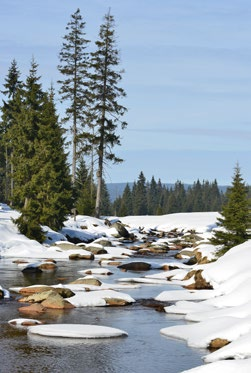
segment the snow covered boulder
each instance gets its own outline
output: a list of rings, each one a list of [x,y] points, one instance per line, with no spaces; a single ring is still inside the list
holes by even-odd
[[[32,326],[28,328],[28,334],[30,335],[37,334],[41,336],[52,337],[77,338],[86,338],[90,339],[103,338],[108,338],[125,336],[129,335],[125,331],[115,328],[95,325],[75,324],[50,324],[44,325]]]
[[[69,260],[94,260],[94,254],[90,252],[87,254],[74,253],[69,255]]]
[[[70,284],[84,284],[97,286],[101,286],[102,284],[102,282],[98,279],[93,276],[89,275],[82,278],[78,278],[77,280],[71,282]]]
[[[98,307],[115,305],[115,299],[116,301],[116,305],[128,305],[136,301],[129,295],[121,292],[110,290],[99,290],[95,291],[84,292],[82,291],[76,292],[75,296],[68,299],[68,301],[76,307],[98,306]]]
[[[40,325],[43,323],[40,321],[35,319],[31,319],[19,318],[17,319],[13,319],[8,321],[8,324],[14,327],[22,329],[26,329],[30,326]]]
[[[92,244],[85,245],[84,249],[91,252],[92,254],[97,255],[103,254],[107,254],[107,252],[101,244],[96,243],[92,243]]]

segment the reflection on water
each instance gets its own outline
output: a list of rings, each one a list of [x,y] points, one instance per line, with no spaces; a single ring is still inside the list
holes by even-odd
[[[205,350],[195,350],[188,348],[184,342],[171,339],[161,335],[159,331],[164,327],[185,322],[179,317],[173,316],[158,312],[139,303],[124,307],[92,307],[78,308],[65,311],[51,310],[35,318],[50,323],[57,323],[92,324],[109,326],[125,330],[129,337],[92,340],[41,337],[36,335],[27,335],[26,331],[18,330],[7,324],[8,320],[24,316],[17,311],[20,305],[15,298],[11,300],[0,300],[0,356],[1,366],[0,371],[15,373],[53,372],[120,373],[149,373],[160,372],[176,373],[201,364],[201,356],[206,354]],[[76,271],[96,266],[97,262],[62,262],[58,262],[58,271],[49,273],[44,273],[37,277],[23,275],[20,268],[10,260],[0,260],[1,285],[6,288],[29,285],[39,283],[48,285],[58,283],[64,279],[66,283],[82,276]],[[135,299],[152,298],[164,290],[175,289],[169,285],[141,285],[140,289],[129,289],[125,291]],[[116,268],[110,268],[114,275],[101,279],[105,282],[113,282],[120,277],[133,277],[142,276],[142,273],[122,273]]]

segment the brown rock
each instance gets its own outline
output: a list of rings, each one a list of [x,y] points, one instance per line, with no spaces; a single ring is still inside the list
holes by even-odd
[[[36,314],[44,313],[46,310],[45,306],[44,308],[40,303],[35,303],[28,306],[21,307],[17,310],[21,313]]]
[[[194,283],[186,286],[183,286],[188,289],[213,289],[212,285],[203,278],[202,274],[203,270],[196,270],[198,271],[194,271]]]
[[[46,291],[45,291],[32,294],[26,297],[24,297],[18,300],[19,302],[32,303],[40,303],[49,297],[50,295],[55,293],[58,294],[54,289]]]
[[[70,283],[73,284],[86,284],[90,285],[101,286],[102,284],[102,282],[96,278],[95,277],[91,277],[87,276],[89,277],[80,278]]]
[[[56,264],[52,262],[45,262],[40,265],[39,266],[40,269],[43,270],[56,270],[57,268]]]
[[[75,295],[76,294],[69,289],[67,288],[54,288],[54,289],[58,294],[64,298],[69,298]]]
[[[206,264],[210,262],[206,256],[204,257],[203,258],[201,252],[198,252],[198,250],[195,254],[195,256],[197,260],[198,264]]]
[[[21,288],[19,291],[20,294],[25,295],[29,295],[33,294],[50,290],[54,290],[54,288],[46,285],[40,285],[42,286],[37,285],[39,286],[33,286]]]
[[[41,305],[46,308],[53,309],[62,309],[75,308],[73,305],[66,301],[56,292],[51,292],[47,298],[43,301],[42,301]]]
[[[70,260],[94,260],[94,254],[90,252],[91,253],[86,255],[76,254],[71,254],[69,257]]]
[[[16,259],[18,260],[14,260],[13,263],[18,264],[26,264],[27,263],[28,265],[28,261],[21,259]]]
[[[112,306],[124,306],[129,304],[125,299],[115,298],[104,298],[105,301],[107,305]]]
[[[129,262],[131,263],[126,263],[119,266],[117,267],[120,269],[125,271],[129,270],[130,271],[146,271],[151,269],[151,264],[143,262]]]
[[[225,346],[226,345],[230,343],[231,342],[226,339],[217,338],[212,340],[211,341],[208,347],[209,350],[215,350]]]
[[[95,244],[97,245],[90,245],[85,247],[86,252],[87,251],[91,251],[90,252],[95,255],[103,254],[107,254],[107,251],[102,247],[104,246],[99,245]]]

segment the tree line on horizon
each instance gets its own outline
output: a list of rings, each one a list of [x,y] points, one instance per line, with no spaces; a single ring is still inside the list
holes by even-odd
[[[196,180],[192,185],[187,187],[181,181],[177,181],[174,185],[169,187],[161,182],[161,180],[156,181],[153,175],[150,181],[147,181],[144,175],[143,171],[141,171],[136,182],[135,181],[131,187],[127,184],[121,196],[117,197],[113,203],[112,206],[114,214],[118,216],[135,215],[158,215],[182,212],[187,212],[220,211],[226,195],[219,189],[216,179],[213,182]]]

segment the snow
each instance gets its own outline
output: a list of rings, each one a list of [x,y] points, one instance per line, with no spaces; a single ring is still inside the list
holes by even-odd
[[[19,318],[17,319],[13,319],[8,321],[8,324],[16,328],[21,329],[27,329],[28,327],[29,326],[33,324],[36,325],[42,324],[41,321],[34,319]]]
[[[39,325],[28,327],[28,335],[37,334],[43,336],[55,337],[74,338],[86,338],[90,339],[97,338],[110,338],[114,337],[127,336],[127,334],[125,331],[115,328],[103,326],[83,324],[50,324],[46,325]]]
[[[112,290],[96,290],[98,291],[82,292],[78,291],[74,296],[67,299],[70,303],[76,307],[98,306],[106,306],[106,303],[105,298],[111,299],[114,298],[126,301],[126,302],[131,303],[135,302],[135,300],[130,296],[124,293],[119,292]]]
[[[183,371],[182,373],[220,373],[224,372],[231,373],[250,373],[251,363],[251,359],[241,360],[235,361],[221,361],[210,364],[204,366],[196,367],[192,369]]]
[[[67,300],[77,307],[96,306],[105,306],[105,299],[112,298],[118,298],[127,302],[134,302],[133,298],[127,294],[118,290],[138,287],[142,284],[190,284],[194,279],[183,281],[185,274],[190,270],[202,270],[202,274],[206,281],[212,284],[213,290],[190,290],[186,289],[167,291],[156,294],[155,300],[174,302],[165,308],[166,313],[181,315],[186,320],[184,325],[176,325],[161,329],[161,334],[168,338],[175,338],[184,340],[191,346],[198,348],[206,348],[212,339],[219,338],[227,339],[230,343],[220,349],[205,356],[200,366],[186,371],[192,373],[223,372],[251,372],[251,272],[250,268],[251,258],[251,240],[229,250],[225,255],[213,262],[206,264],[188,266],[180,261],[175,262],[178,268],[171,271],[165,271],[156,267],[154,271],[146,276],[127,278],[123,278],[116,284],[103,283],[99,286],[83,284],[66,284],[57,286],[66,287],[74,291],[75,295]],[[115,230],[107,225],[103,219],[92,218],[85,216],[77,216],[76,221],[70,216],[61,232],[54,232],[47,227],[42,227],[48,236],[44,245],[29,239],[19,233],[12,220],[19,216],[18,212],[11,210],[8,206],[0,204],[0,256],[7,258],[28,258],[35,262],[45,258],[62,259],[68,259],[71,253],[82,254],[86,251],[75,246],[69,250],[64,250],[53,244],[58,241],[62,242],[66,241],[66,235],[78,232],[78,237],[85,240],[95,240],[99,237],[105,237],[111,241],[111,247],[105,247],[107,254],[95,256],[95,261],[100,261],[101,265],[108,265],[108,259],[127,259],[133,255],[133,251],[122,245],[114,236]],[[142,229],[146,232],[154,230],[167,231],[178,229],[184,233],[193,229],[203,239],[196,249],[204,256],[215,259],[215,248],[208,244],[208,239],[216,225],[216,220],[219,214],[215,212],[206,213],[184,213],[159,216],[131,216],[119,218],[122,223],[126,224],[128,231],[137,234],[139,238],[143,236]],[[75,338],[95,338],[115,336],[127,333],[100,326],[88,325],[57,324],[55,325],[39,325],[28,327],[29,335],[38,334],[49,336],[57,336]],[[93,275],[102,276],[105,268],[100,271],[94,271]],[[163,239],[156,239],[156,243],[160,245]],[[6,298],[9,290],[3,289]],[[163,240],[171,244],[172,240]],[[162,264],[169,264],[164,259]]]
[[[201,233],[209,232],[216,227],[216,220],[219,214],[215,212],[196,212],[191,214],[185,213],[178,213],[159,216],[130,216],[121,218],[120,221],[133,229],[140,226],[146,230],[150,230],[169,231],[175,229],[187,230],[196,229],[199,235]]]

